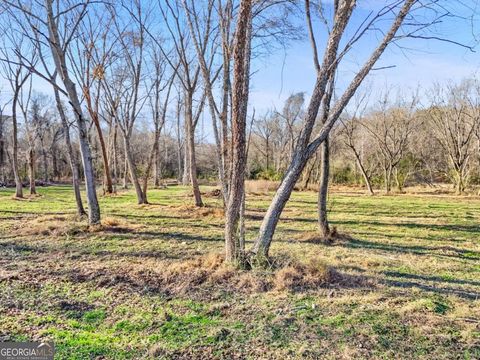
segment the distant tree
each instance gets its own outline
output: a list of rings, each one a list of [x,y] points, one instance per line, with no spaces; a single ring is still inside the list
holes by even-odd
[[[475,134],[480,125],[480,104],[479,100],[480,92],[480,86],[476,80],[474,81],[466,81],[459,85],[446,85],[444,89],[437,85],[432,92],[432,101],[433,105],[429,110],[429,118],[435,139],[441,144],[450,165],[450,174],[454,182],[457,195],[463,193],[467,184],[471,161],[472,156],[475,150],[474,146]]]
[[[34,1],[4,0],[2,6],[5,10],[6,15],[15,20],[18,31],[31,41],[32,45],[39,53],[39,58],[45,69],[46,53],[50,51],[55,68],[55,73],[61,77],[64,88],[60,88],[53,80],[52,74],[45,74],[27,55],[33,52],[17,51],[18,63],[23,68],[47,81],[65,96],[67,97],[74,113],[77,127],[85,179],[88,207],[89,224],[100,224],[100,208],[98,202],[91,150],[88,140],[87,120],[84,116],[79,95],[71,75],[71,67],[68,61],[67,54],[73,38],[78,35],[77,31],[80,23],[86,14],[91,1],[80,2],[67,0],[62,2],[51,0],[46,0],[42,3]]]
[[[415,113],[418,103],[418,95],[414,93],[410,102],[398,100],[394,107],[389,105],[389,92],[387,91],[383,96],[379,104],[379,108],[373,113],[367,121],[361,123],[372,135],[377,146],[379,160],[382,165],[384,174],[384,183],[386,194],[390,193],[394,174],[398,170],[398,166],[404,157],[408,149],[411,136],[413,132],[418,126],[418,118]]]

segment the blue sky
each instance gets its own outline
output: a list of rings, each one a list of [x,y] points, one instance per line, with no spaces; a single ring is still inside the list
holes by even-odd
[[[459,81],[464,78],[471,76],[480,69],[480,54],[452,44],[431,40],[405,39],[399,43],[404,50],[392,45],[388,48],[379,62],[378,66],[396,66],[392,68],[372,72],[366,82],[375,92],[379,92],[386,87],[397,87],[407,93],[419,86],[423,89],[428,89],[435,82]],[[254,75],[251,82],[250,109],[255,108],[258,114],[275,107],[281,108],[284,100],[292,93],[303,91],[309,96],[312,90],[316,75],[313,65],[311,47],[306,39],[292,43],[286,50],[277,50],[252,62],[252,71]],[[351,77],[378,43],[379,32],[370,32],[361,40],[349,54],[343,63],[338,75],[338,92],[340,93]],[[443,22],[432,29],[432,33],[452,40],[470,45],[475,45],[475,39],[472,33],[480,34],[480,24],[478,19],[472,22],[466,19],[454,18],[446,18]],[[375,10],[386,2],[378,0],[359,0],[352,19],[352,30],[371,10]],[[470,10],[453,4],[457,1],[445,1],[451,6],[451,11],[467,18]],[[36,79],[33,86],[36,90],[51,94],[50,86],[44,82]],[[319,35],[318,41],[320,57],[326,35]],[[10,91],[8,84],[0,79],[4,92],[8,95]],[[326,34],[317,21],[315,30],[319,34]],[[205,132],[209,133],[210,124],[206,113]],[[390,25],[390,18],[379,25],[383,29]],[[297,19],[299,25],[304,27],[304,19]],[[0,97],[0,101],[4,101],[6,97]],[[472,4],[477,1],[471,0]]]
[[[414,39],[403,39],[398,44],[402,49],[395,45],[389,46],[376,67],[392,66],[396,67],[371,72],[365,83],[372,88],[374,93],[380,92],[387,87],[395,87],[406,93],[417,88],[427,89],[437,82],[442,83],[459,80],[473,75],[480,70],[480,59],[479,48],[474,52],[454,44],[434,40]],[[251,105],[261,112],[274,107],[281,107],[284,100],[292,93],[304,91],[310,96],[315,80],[315,74],[309,42],[306,40],[292,44],[286,51],[281,50],[253,63],[253,68],[256,72],[252,82]],[[476,17],[473,21],[466,19],[470,14],[468,9],[454,5],[450,10],[463,17],[447,18],[440,24],[429,30],[429,35],[436,35],[471,46],[476,46],[476,34],[480,34],[480,23]],[[338,76],[338,90],[340,93],[351,77],[370,53],[372,48],[378,43],[378,33],[368,33],[344,62]],[[361,6],[355,10],[353,22],[357,22],[365,16],[370,9],[378,8],[379,0],[363,1],[364,8]],[[319,41],[320,48],[324,45]],[[389,25],[388,21],[383,25]]]

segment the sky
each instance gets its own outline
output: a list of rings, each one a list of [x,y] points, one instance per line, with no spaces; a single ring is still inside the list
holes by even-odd
[[[434,40],[414,39],[403,39],[396,45],[389,46],[376,66],[388,68],[372,72],[365,82],[372,91],[371,101],[375,102],[376,95],[386,88],[396,88],[406,94],[420,88],[426,90],[435,83],[457,82],[480,71],[480,48],[477,47],[475,34],[480,34],[479,15],[470,21],[471,9],[456,5],[457,1],[443,1],[450,6],[449,10],[460,17],[445,17],[441,23],[430,29],[427,35],[434,35],[474,47],[475,52],[453,44]],[[312,50],[306,36],[301,40],[292,42],[284,49],[277,48],[269,54],[265,54],[252,60],[252,74],[249,111],[255,110],[257,114],[264,113],[275,108],[280,110],[286,97],[297,92],[305,92],[307,101],[312,91],[316,75],[312,59]],[[380,31],[366,33],[344,60],[337,75],[337,94],[341,93],[357,70],[369,56],[372,50],[379,42]],[[356,28],[370,12],[378,10],[386,2],[378,0],[358,0],[358,4],[352,17],[351,26],[347,29],[346,38],[350,37]],[[318,21],[314,23],[321,58],[326,38],[324,29]],[[51,87],[46,83],[36,78],[33,85],[35,90],[51,94]],[[205,138],[211,137],[211,126],[208,119],[208,114],[205,114],[201,132]],[[386,30],[391,23],[391,17],[387,17],[384,21],[378,24],[379,29]],[[306,34],[304,20],[299,18],[292,20]],[[429,14],[418,11],[417,20],[430,19]],[[0,79],[0,85],[8,96],[9,85]],[[325,5],[328,13],[331,1],[327,0]],[[473,5],[477,0],[469,0]]]
[[[375,67],[390,67],[386,69],[374,71],[370,74],[365,83],[376,95],[388,87],[398,88],[402,93],[408,93],[418,88],[426,90],[435,83],[456,82],[475,75],[480,69],[480,49],[476,44],[476,37],[472,34],[480,34],[480,21],[476,18],[472,20],[468,19],[470,15],[469,10],[463,7],[453,5],[454,1],[450,1],[453,7],[449,9],[462,17],[446,18],[426,34],[438,36],[474,47],[475,52],[455,44],[436,40],[414,39],[402,39],[397,45],[389,46]],[[280,109],[284,101],[291,93],[306,92],[307,99],[313,89],[316,74],[313,66],[312,51],[307,38],[302,41],[294,43],[286,50],[280,50],[264,58],[260,59],[253,64],[254,75],[250,100],[251,106],[262,112],[275,107]],[[378,43],[378,33],[368,33],[344,62],[338,75],[337,90],[340,94],[355,72]],[[357,22],[364,18],[370,10],[378,9],[379,0],[363,1],[364,8],[360,0],[352,22]],[[320,29],[317,23],[316,30]],[[322,44],[318,42],[321,49]]]

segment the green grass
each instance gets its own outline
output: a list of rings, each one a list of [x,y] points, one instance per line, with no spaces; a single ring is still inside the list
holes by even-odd
[[[316,231],[316,194],[311,192],[294,193],[283,214],[271,251],[272,255],[286,254],[302,261],[314,258],[321,259],[352,279],[351,284],[293,292],[284,291],[236,292],[222,286],[205,288],[183,294],[165,291],[155,284],[155,275],[172,264],[223,250],[223,218],[213,211],[198,215],[187,205],[193,202],[189,189],[181,187],[149,191],[149,206],[137,206],[132,190],[113,197],[100,197],[102,215],[109,222],[116,221],[115,231],[86,231],[85,223],[74,219],[75,209],[71,188],[67,187],[38,188],[41,196],[30,200],[12,200],[12,190],[0,190],[0,340],[54,340],[59,359],[216,358],[399,359],[480,359],[480,198],[429,195],[361,196],[357,193],[332,192],[330,203],[330,221],[345,237],[329,245],[309,242],[305,234]],[[272,195],[248,195],[247,247],[253,240]],[[220,206],[218,199],[206,198],[207,210]],[[132,274],[128,281],[121,276],[128,272]],[[357,278],[369,285],[356,285]]]

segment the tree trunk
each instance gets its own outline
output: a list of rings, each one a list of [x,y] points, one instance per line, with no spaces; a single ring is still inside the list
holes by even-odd
[[[160,151],[159,144],[157,144],[157,146],[155,150],[155,154],[154,156],[155,158],[154,163],[155,161],[154,180],[154,187],[157,188],[160,186],[161,172],[161,166]]]
[[[52,162],[52,170],[53,174],[52,181],[56,181],[58,180],[60,176],[58,167],[58,163],[57,150],[56,146],[55,146],[51,148]]]
[[[42,154],[43,172],[43,178],[45,183],[48,183],[49,179],[48,172],[48,162],[47,153],[42,143]]]
[[[18,91],[15,91],[12,102],[12,114],[13,130],[12,128],[13,134],[13,170],[16,188],[15,198],[23,198],[23,187],[22,182],[19,175],[18,162],[18,131],[16,110],[17,106],[18,98]]]
[[[127,150],[125,146],[125,141],[124,144],[124,158],[123,179],[123,183],[122,188],[124,189],[128,189],[128,178],[129,168],[127,154]]]
[[[374,194],[370,179],[361,161],[360,156],[354,149],[354,152],[356,159],[357,164],[361,172],[368,190],[369,194],[373,196]]]
[[[29,189],[30,195],[35,195],[36,193],[35,180],[35,152],[33,146],[30,146],[29,149],[28,155],[29,175]]]
[[[113,127],[113,136],[112,147],[113,147],[112,151],[113,155],[112,156],[113,160],[112,167],[113,168],[112,173],[112,183],[114,192],[118,191],[117,190],[118,180],[118,158],[117,139],[118,127],[116,121]]]
[[[246,149],[246,121],[249,87],[249,76],[251,33],[251,0],[244,0],[240,3],[240,7],[238,16],[233,55],[234,66],[233,71],[232,102],[232,169],[230,181],[228,200],[226,209],[225,228],[225,237],[226,261],[231,262],[239,261],[243,253],[244,240],[242,239],[242,226],[239,227],[239,221],[241,217],[242,209],[245,199],[245,191],[244,187],[247,156]]]
[[[185,134],[185,140],[183,156],[183,168],[182,185],[187,186],[190,182],[190,175],[189,156],[189,152],[190,154],[189,147],[189,141],[187,140],[188,136],[188,132],[186,129]],[[187,127],[186,123],[184,127]]]
[[[398,168],[395,168],[394,172],[395,178],[395,180],[397,187],[398,192],[402,192],[403,190],[403,184],[401,178],[400,180],[400,176]]]
[[[319,229],[321,234],[323,238],[327,239],[330,235],[330,229],[327,217],[327,198],[328,194],[329,174],[330,161],[329,142],[328,137],[321,145],[322,152],[321,161],[321,172],[319,188],[318,201],[318,217]]]
[[[192,104],[193,106],[192,98],[192,94],[187,93],[185,97],[185,117],[187,134],[188,152],[188,162],[189,168],[190,178],[195,200],[195,206],[199,207],[203,206],[197,176],[196,160],[195,147],[195,131],[193,123]]]
[[[61,102],[60,97],[58,90],[54,88],[55,97],[57,109],[59,113],[64,133],[66,146],[70,164],[72,175],[72,182],[76,203],[78,216],[82,217],[86,215],[85,209],[84,209],[81,197],[80,186],[80,176],[78,166],[78,160],[74,150],[72,146],[70,135],[70,131],[69,127],[63,107]]]
[[[124,134],[124,139],[126,155],[126,158],[128,162],[128,167],[130,171],[130,177],[136,191],[137,199],[138,204],[148,204],[147,200],[146,195],[142,190],[139,179],[137,173],[129,139],[127,134]]]
[[[57,23],[53,13],[53,0],[46,0],[47,17],[49,32],[49,42],[56,68],[62,79],[72,107],[74,112],[77,125],[84,172],[85,178],[88,208],[89,225],[100,224],[100,209],[96,192],[96,187],[94,171],[91,150],[88,141],[88,132],[85,119],[84,119],[80,102],[75,85],[70,78],[67,67],[64,49],[61,48],[62,41],[58,32]]]
[[[109,194],[113,194],[113,184],[110,169],[107,151],[104,139],[97,112],[92,109],[91,106],[89,97],[87,97],[88,104],[87,108],[88,108],[95,126],[100,144],[102,156],[104,171],[104,189],[105,193]]]
[[[461,174],[461,170],[456,170],[456,195],[460,195],[464,192],[465,188],[464,183],[464,178],[462,172]]]
[[[392,168],[390,167],[385,167],[384,174],[384,179],[385,185],[384,183],[386,194],[390,194],[391,192],[391,186]]]
[[[155,177],[157,174],[157,166],[158,156],[157,156],[159,145],[159,137],[158,130],[157,130],[154,135],[154,143],[151,150],[147,161],[147,165],[143,179],[143,186],[142,191],[146,200],[147,195],[148,181],[148,179],[149,179],[152,167],[154,164],[154,160],[155,162]],[[155,185],[153,186],[159,186],[157,185],[153,184]]]

